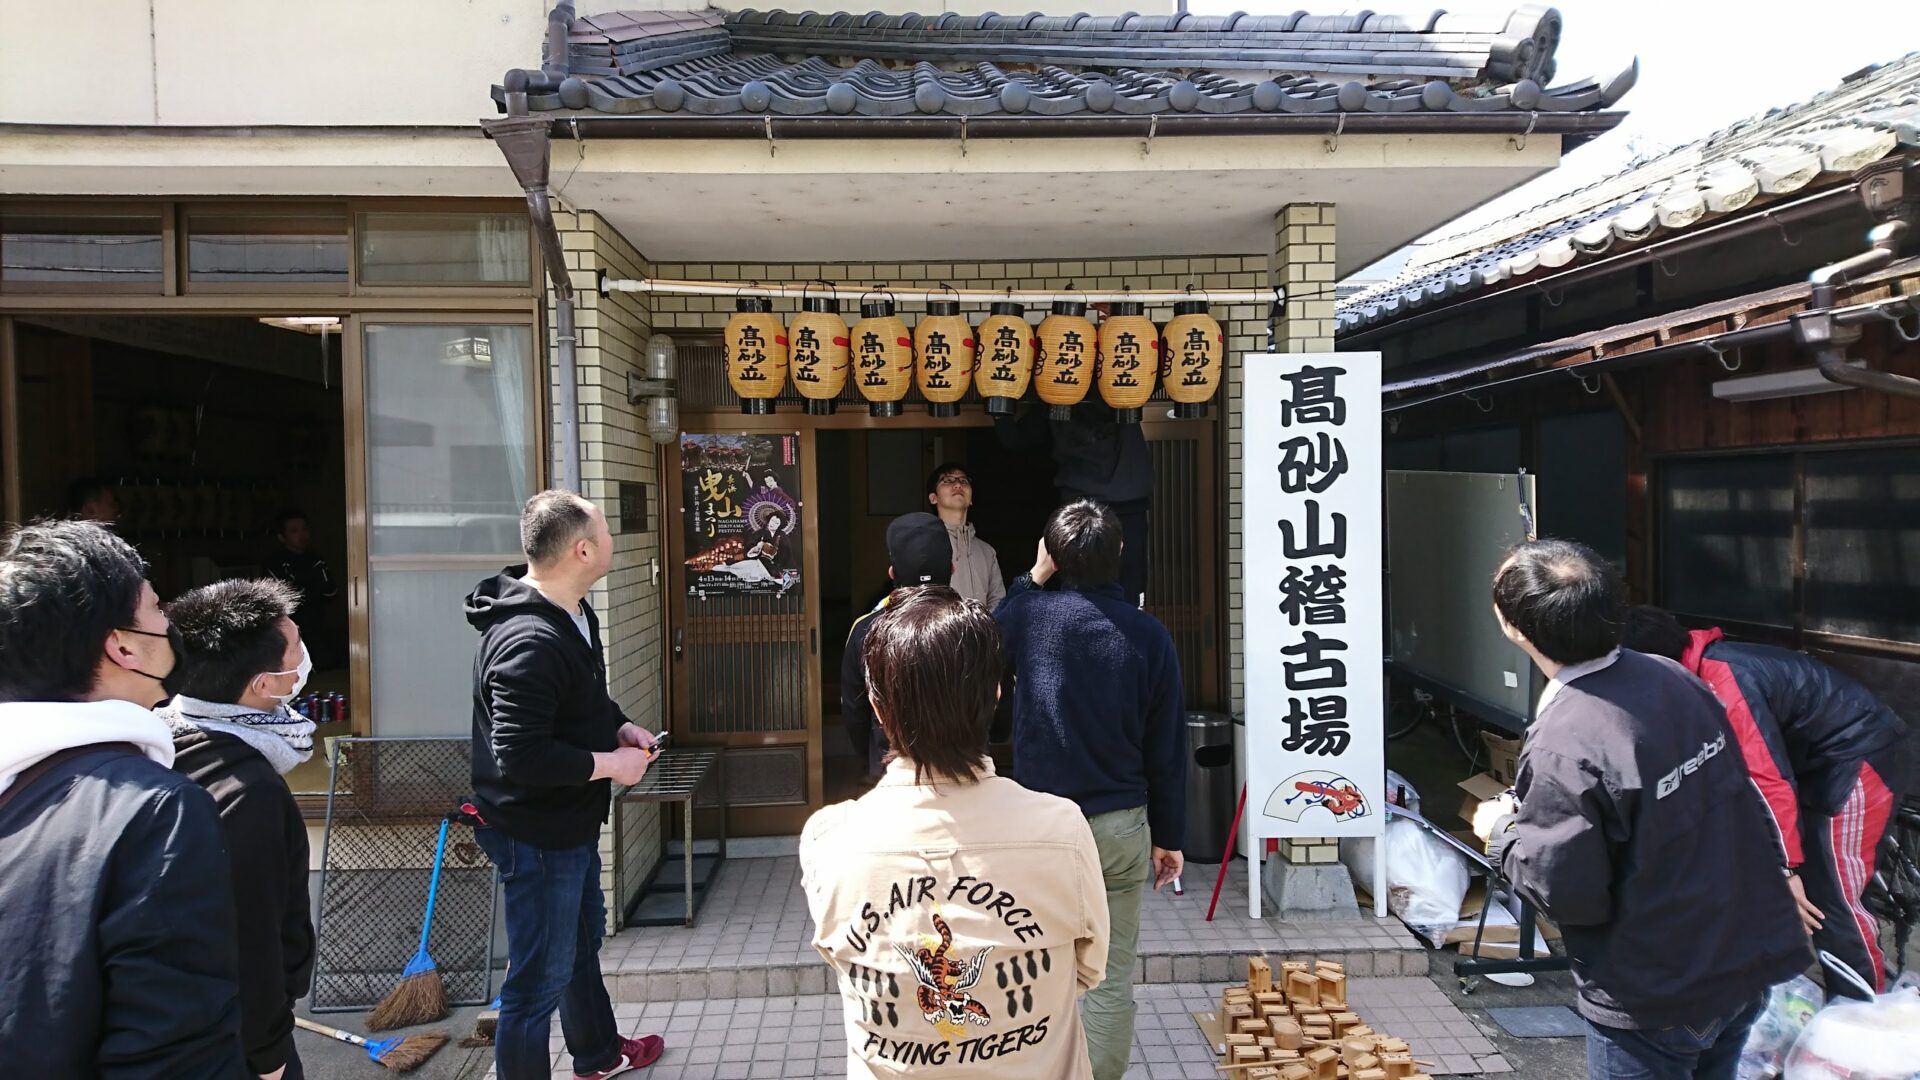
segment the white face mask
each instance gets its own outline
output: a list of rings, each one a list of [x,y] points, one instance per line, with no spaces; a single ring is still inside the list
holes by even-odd
[[[293,674],[297,676],[293,685],[286,694],[270,694],[264,695],[279,701],[284,704],[300,694],[310,676],[313,666],[309,651],[303,640],[300,662],[296,668],[284,671],[263,673],[268,676],[275,677]]]

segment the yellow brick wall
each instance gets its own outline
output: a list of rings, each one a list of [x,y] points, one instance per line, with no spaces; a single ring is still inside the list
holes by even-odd
[[[575,296],[576,350],[583,494],[602,506],[616,535],[612,570],[589,597],[600,620],[610,694],[632,721],[657,732],[662,726],[665,686],[660,633],[662,594],[652,575],[653,560],[663,559],[663,512],[654,445],[645,432],[642,406],[626,402],[627,371],[644,372],[645,346],[652,329],[646,296],[635,294],[597,295],[598,272],[617,277],[643,277],[652,272],[642,256],[619,233],[593,212],[560,212],[557,217]],[[655,804],[617,804],[613,826],[601,833],[603,891],[607,893],[610,929],[618,929],[622,905],[652,870],[659,854],[660,812]],[[647,533],[623,533],[618,511],[620,482],[647,484],[652,498]],[[558,378],[550,297],[548,357],[553,380],[554,432],[559,433]]]

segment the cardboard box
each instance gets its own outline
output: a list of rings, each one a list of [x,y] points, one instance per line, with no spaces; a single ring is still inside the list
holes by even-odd
[[[1496,798],[1512,785],[1500,781],[1488,773],[1482,771],[1456,785],[1466,794],[1458,812],[1461,821],[1471,826],[1478,809],[1483,802]]]
[[[1482,731],[1481,736],[1489,756],[1488,774],[1505,786],[1513,786],[1518,767],[1518,759],[1522,746],[1522,740],[1515,738],[1506,738],[1489,731]]]

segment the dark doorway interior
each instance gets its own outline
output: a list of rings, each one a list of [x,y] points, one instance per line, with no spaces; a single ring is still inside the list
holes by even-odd
[[[323,736],[347,733],[348,658],[346,465],[338,332],[310,324],[294,329],[253,318],[200,318],[50,316],[16,321],[21,409],[21,484],[26,518],[87,513],[104,516],[148,561],[150,579],[163,601],[215,580],[268,575],[287,553],[279,539],[283,516],[296,512],[304,519],[306,550],[326,563],[330,587],[310,585],[298,619],[316,667],[305,688]],[[288,775],[295,792],[325,792],[327,776],[323,753]]]

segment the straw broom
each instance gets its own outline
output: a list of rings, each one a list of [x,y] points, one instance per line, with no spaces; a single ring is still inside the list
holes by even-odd
[[[428,943],[450,821],[444,817],[440,826],[432,875],[417,951],[404,970],[399,984],[367,1015],[367,1026],[374,1031],[383,1031],[441,1020],[450,1015],[443,979],[428,949]]]
[[[366,1050],[371,1060],[394,1072],[401,1073],[409,1072],[425,1063],[450,1038],[446,1033],[436,1031],[383,1040],[369,1040],[355,1034],[316,1023],[303,1017],[295,1016],[294,1021],[297,1026],[311,1032],[361,1047]]]

